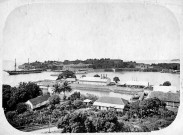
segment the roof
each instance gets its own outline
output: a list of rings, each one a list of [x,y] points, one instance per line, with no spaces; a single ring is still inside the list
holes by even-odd
[[[143,81],[129,81],[125,82],[118,82],[119,85],[126,85],[124,84],[129,85],[142,86],[148,86],[149,82]]]
[[[168,102],[180,102],[180,94],[178,93],[172,93],[170,92],[166,93],[158,91],[153,91],[149,93],[147,98],[154,98],[155,97],[163,101]]]
[[[95,100],[94,105],[108,106],[109,107],[117,105],[122,105],[124,108],[124,105],[128,103],[128,101],[122,98],[114,97],[101,97],[96,101]]]
[[[95,82],[103,82],[105,83],[109,80],[107,79],[102,79],[99,77],[84,77],[80,78],[77,80],[81,81]]]
[[[87,103],[93,101],[89,99],[84,99],[86,100],[82,101]]]
[[[177,88],[174,86],[153,86],[153,91],[155,91],[168,92],[177,93]]]
[[[45,101],[47,101],[50,96],[48,93],[47,95],[41,96],[39,96],[35,98],[28,100],[34,105],[36,105]]]

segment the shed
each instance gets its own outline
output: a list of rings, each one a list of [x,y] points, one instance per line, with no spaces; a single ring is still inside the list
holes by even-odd
[[[79,78],[78,81],[79,84],[86,84],[99,85],[105,85],[109,84],[111,80],[108,78],[93,77],[81,77],[83,78]]]
[[[148,98],[154,98],[155,97],[165,102],[167,106],[174,107],[178,107],[180,103],[180,94],[178,93],[172,93],[170,92],[166,93],[158,91],[153,91],[149,93],[147,97]]]
[[[113,108],[119,111],[123,111],[124,106],[128,103],[128,101],[122,98],[114,97],[100,97],[98,100],[93,103],[93,105],[97,107],[99,109],[103,110],[107,110],[111,108]]]
[[[29,100],[25,103],[29,105],[30,109],[35,109],[45,105],[49,102],[48,100],[50,96],[48,93],[47,95],[41,96],[39,96],[35,98]]]

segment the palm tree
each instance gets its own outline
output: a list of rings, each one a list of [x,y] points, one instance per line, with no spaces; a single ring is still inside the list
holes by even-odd
[[[65,92],[71,92],[72,90],[70,86],[69,86],[67,81],[65,81],[60,85],[56,85],[55,87],[55,91],[53,92],[61,94],[59,93],[64,92],[64,98],[65,96]]]

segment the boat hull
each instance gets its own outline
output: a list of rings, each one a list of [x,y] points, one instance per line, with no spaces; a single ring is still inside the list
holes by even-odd
[[[28,71],[24,70],[25,71],[4,71],[10,74],[8,75],[13,75],[26,74],[37,73],[41,73],[43,71],[41,70],[26,70]]]

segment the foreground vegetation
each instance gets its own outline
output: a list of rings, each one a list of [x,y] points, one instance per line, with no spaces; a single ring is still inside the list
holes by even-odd
[[[97,101],[98,97],[91,95],[81,95],[78,91],[69,96],[64,98],[65,99],[60,99],[60,93],[65,91],[62,87],[58,88],[55,94],[49,98],[49,103],[43,107],[32,111],[28,110],[23,102],[28,99],[41,94],[39,89],[36,84],[30,83],[21,83],[19,87],[15,88],[5,85],[3,87],[3,106],[7,120],[12,126],[20,130],[26,131],[30,131],[31,127],[33,129],[40,127],[44,127],[50,123],[60,129],[62,133],[70,132],[68,133],[101,132],[149,132],[154,130],[158,130],[166,127],[170,125],[174,120],[176,116],[176,113],[167,109],[165,103],[161,101],[157,98],[150,99],[146,99],[142,101],[138,101],[126,104],[122,112],[115,111],[113,108],[107,111],[98,110],[90,104],[83,103],[83,100],[88,99],[92,100],[92,102]],[[17,103],[17,107],[14,104],[13,109],[10,108],[13,96],[18,97],[23,97],[21,98],[15,98],[14,102]],[[32,94],[27,90],[34,89]],[[30,94],[28,98],[28,94]],[[21,99],[25,98],[24,100]]]

